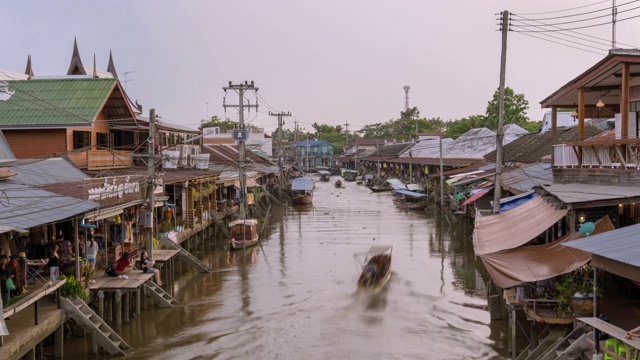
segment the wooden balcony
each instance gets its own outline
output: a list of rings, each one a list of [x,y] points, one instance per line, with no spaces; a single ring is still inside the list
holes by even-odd
[[[628,140],[618,140],[613,143],[606,144],[600,143],[590,143],[586,142],[554,145],[553,170],[554,183],[579,183],[603,185],[636,186],[640,185],[640,140],[636,139]]]
[[[114,168],[124,168],[131,167],[133,163],[132,151],[112,150],[86,150],[84,151],[71,153],[68,155],[70,160],[77,166],[82,169],[91,170],[100,170]]]

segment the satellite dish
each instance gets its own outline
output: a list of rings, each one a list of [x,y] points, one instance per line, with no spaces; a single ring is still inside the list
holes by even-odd
[[[587,222],[583,224],[582,224],[579,229],[579,233],[585,236],[589,236],[595,229],[595,224],[592,222]]]

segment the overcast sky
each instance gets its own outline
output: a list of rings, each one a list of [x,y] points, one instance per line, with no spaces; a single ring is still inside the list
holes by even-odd
[[[548,23],[566,22],[609,14],[598,10],[611,6],[612,1],[588,0],[541,1],[456,0],[436,1],[317,0],[121,1],[58,1],[0,0],[2,12],[0,51],[0,69],[23,73],[29,53],[36,76],[66,74],[76,36],[84,66],[93,66],[93,54],[97,56],[97,68],[106,69],[111,49],[117,70],[131,98],[143,105],[146,116],[151,107],[166,121],[195,128],[207,114],[238,120],[237,112],[223,109],[223,87],[229,82],[254,81],[262,98],[257,115],[253,110],[247,120],[271,133],[277,125],[276,118],[268,115],[268,111],[289,111],[294,115],[286,120],[286,127],[292,128],[294,119],[309,130],[314,122],[333,125],[350,124],[349,130],[399,117],[405,105],[404,85],[410,86],[410,107],[418,107],[422,117],[451,120],[483,113],[499,83],[501,37],[496,14],[506,9],[520,16]],[[571,48],[562,33],[508,33],[506,84],[526,97],[530,104],[529,117],[539,121],[546,110],[540,109],[540,101],[604,57],[610,47],[612,29],[610,25],[574,30],[589,35],[587,51]],[[640,47],[640,17],[618,22],[616,29],[619,47]],[[640,15],[639,2],[618,0],[618,20]],[[609,22],[610,17],[561,25],[573,27]],[[238,103],[237,95],[228,94],[227,103]],[[565,16],[593,11],[579,18]]]

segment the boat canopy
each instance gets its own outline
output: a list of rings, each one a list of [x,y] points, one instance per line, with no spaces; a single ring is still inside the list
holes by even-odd
[[[535,196],[534,198],[515,208],[501,213],[484,216],[477,216],[475,222],[475,226],[473,234],[473,244],[476,255],[482,255],[518,247],[528,242],[542,233],[565,216],[569,209],[562,209],[558,210],[539,196]],[[519,228],[517,232],[512,231],[515,228]]]
[[[390,184],[401,184],[405,186],[406,187],[402,181],[398,179],[387,179],[386,181]]]
[[[420,192],[424,191],[423,187],[421,185],[417,184],[407,184],[406,186],[409,191]]]
[[[583,239],[585,236],[577,232],[565,236],[557,241],[549,244],[529,246],[482,255],[480,257],[495,284],[502,288],[506,288],[518,285],[525,282],[532,282],[547,279],[573,271],[590,260],[592,255],[588,252],[569,247],[564,244],[576,243],[570,240]],[[590,238],[596,234],[604,233],[615,229],[608,215],[596,222],[595,228]]]
[[[415,197],[425,197],[429,196],[423,193],[419,193],[401,189],[399,190],[395,190],[396,193],[408,196]]]
[[[398,184],[392,183],[391,185],[392,189],[397,190],[407,190],[407,189],[406,185],[402,183]]]
[[[329,171],[323,170],[319,170],[318,173],[322,175],[330,175],[331,173]]]
[[[292,190],[305,191],[309,191],[313,190],[313,180],[309,178],[294,178],[292,184]]]
[[[371,247],[368,252],[368,254],[374,255],[377,254],[381,254],[389,252],[392,248],[392,246],[388,245],[383,245],[379,246],[371,246]]]
[[[240,219],[238,220],[237,220],[230,222],[228,226],[231,227],[238,225],[242,225],[244,222],[244,225],[257,225],[257,223],[258,223],[256,219],[246,219],[244,220]]]

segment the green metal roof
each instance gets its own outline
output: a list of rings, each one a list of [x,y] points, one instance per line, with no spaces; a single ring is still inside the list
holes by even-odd
[[[39,79],[7,81],[9,87],[9,91],[14,93],[5,101],[0,101],[0,127],[14,126],[67,125],[92,122],[109,98],[116,84],[117,79],[77,78],[69,78],[65,79]]]

